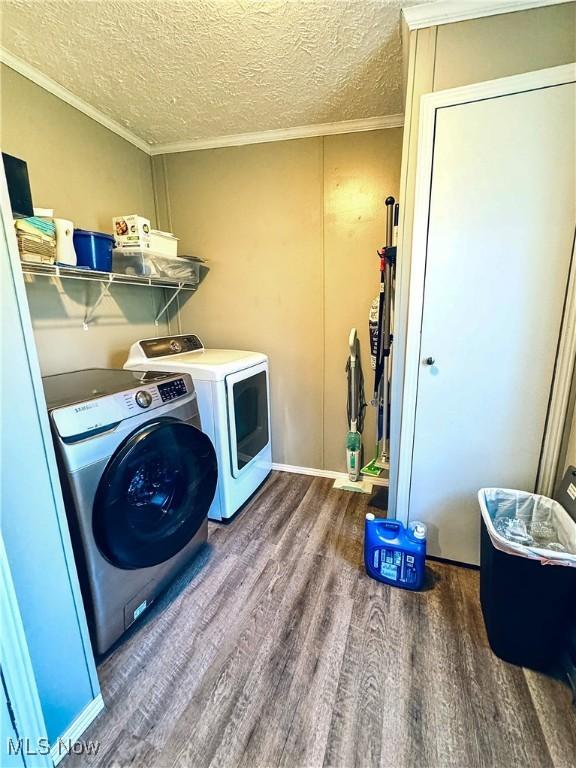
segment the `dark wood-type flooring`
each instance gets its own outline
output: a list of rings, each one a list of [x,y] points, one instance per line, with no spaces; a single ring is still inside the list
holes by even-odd
[[[381,585],[367,577],[362,566],[363,521],[368,497],[332,489],[331,480],[275,472],[238,518],[231,525],[210,524],[209,545],[98,669],[106,708],[82,738],[100,741],[98,756],[68,756],[60,765],[164,768],[245,767],[311,768],[317,766],[404,768],[539,768],[576,766],[576,718],[569,689],[559,681],[500,662],[488,647],[478,599],[478,572],[438,563],[429,563],[430,588],[417,594]]]

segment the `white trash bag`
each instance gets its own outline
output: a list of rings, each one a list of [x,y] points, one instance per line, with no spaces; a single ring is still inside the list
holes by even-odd
[[[477,493],[483,517],[493,546],[506,553],[531,559],[539,560],[546,565],[559,565],[576,567],[576,523],[560,503],[544,496],[515,490],[498,488],[484,488]]]

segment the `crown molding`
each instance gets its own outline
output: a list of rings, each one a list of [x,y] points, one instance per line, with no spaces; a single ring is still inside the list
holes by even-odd
[[[316,124],[291,128],[248,133],[201,139],[186,140],[170,143],[151,145],[149,149],[151,155],[157,155],[246,145],[290,140],[384,129],[402,127],[404,123],[404,114],[399,114],[330,123]]]
[[[567,3],[570,0],[466,0],[440,0],[434,3],[409,7],[402,10],[403,15],[410,30],[412,30],[489,16],[503,14],[540,7]]]
[[[0,61],[42,88],[94,120],[149,155],[157,155],[253,144],[384,129],[404,126],[404,114],[399,114],[289,128],[200,139],[184,140],[171,143],[150,144],[40,71],[4,48],[0,46]]]
[[[60,99],[89,117],[146,153],[150,155],[150,145],[145,141],[105,114],[80,98],[33,66],[8,51],[0,46],[0,61],[9,67]]]

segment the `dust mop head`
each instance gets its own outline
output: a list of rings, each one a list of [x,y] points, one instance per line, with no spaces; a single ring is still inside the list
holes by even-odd
[[[369,480],[363,479],[356,481],[352,481],[346,476],[335,480],[333,488],[336,489],[369,494],[372,492],[372,484]]]
[[[376,464],[377,459],[374,459],[361,469],[361,474],[366,475],[373,477],[379,477],[383,469]]]

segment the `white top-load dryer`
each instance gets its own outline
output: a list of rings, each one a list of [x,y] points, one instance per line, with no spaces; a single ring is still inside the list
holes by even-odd
[[[265,354],[239,350],[205,349],[201,340],[194,333],[174,336],[141,340],[132,345],[124,368],[132,370],[167,371],[190,374],[194,382],[203,430],[211,439],[215,448],[218,464],[218,482],[215,496],[208,516],[214,520],[226,520],[232,517],[268,476],[272,467],[270,425],[268,358]]]

